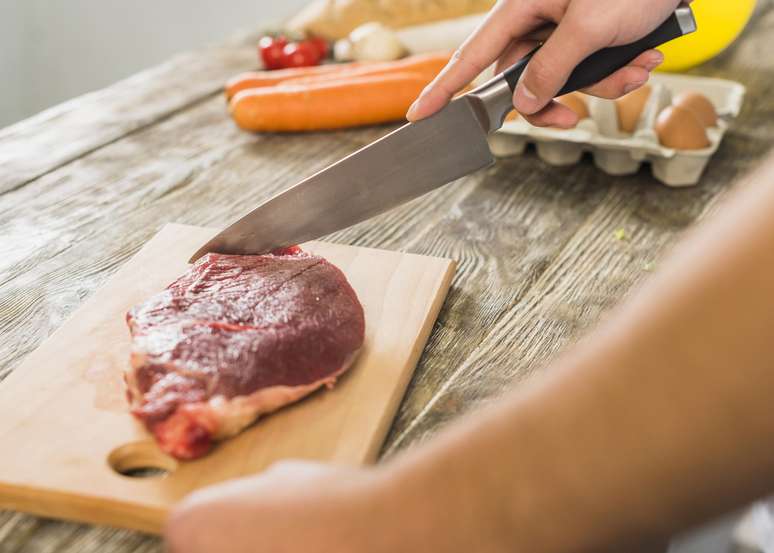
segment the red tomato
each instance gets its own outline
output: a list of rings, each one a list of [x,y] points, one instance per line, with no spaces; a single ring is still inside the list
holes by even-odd
[[[276,37],[266,36],[260,39],[258,48],[260,56],[265,68],[270,70],[283,67],[283,49],[287,42],[286,38],[282,36]]]
[[[313,45],[317,50],[321,59],[325,58],[328,54],[329,50],[329,44],[324,38],[320,37],[311,37],[304,41]]]
[[[283,66],[288,68],[293,67],[300,67],[313,66],[318,64],[321,58],[317,47],[307,42],[300,42],[287,44],[283,49]]]

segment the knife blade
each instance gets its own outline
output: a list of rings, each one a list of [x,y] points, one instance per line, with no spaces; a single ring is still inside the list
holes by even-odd
[[[190,263],[209,252],[233,254],[258,254],[317,238],[375,216],[493,163],[486,136],[501,127],[507,113],[512,110],[512,94],[521,75],[538,47],[524,58],[480,87],[454,100],[441,111],[426,119],[405,125],[273,197],[248,213],[211,239],[192,256]],[[603,49],[588,57],[576,67],[558,96],[592,85],[626,65],[642,52],[697,30],[690,6],[681,6],[656,30],[635,43]]]

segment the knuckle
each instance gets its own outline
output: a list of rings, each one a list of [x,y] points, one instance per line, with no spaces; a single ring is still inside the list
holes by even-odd
[[[548,127],[549,123],[545,121],[543,117],[534,115],[527,115],[521,114],[527,121],[527,122],[536,127]]]
[[[549,64],[540,56],[535,56],[530,62],[527,69],[527,74],[524,78],[529,89],[537,94],[542,95],[549,94],[554,84],[554,72]]]
[[[474,57],[463,52],[461,52],[459,56],[455,59],[455,65],[460,66],[467,72],[478,74],[482,72],[486,68],[480,61],[475,59]]]
[[[590,50],[597,50],[609,45],[614,42],[614,38],[617,33],[617,25],[606,15],[602,14],[601,16],[592,18],[579,16],[579,14],[574,13],[572,17],[568,17],[561,22],[568,37],[572,37],[580,44],[585,44]]]
[[[608,80],[603,80],[591,86],[584,90],[585,93],[596,97],[607,99],[614,99],[623,95],[624,88],[624,84]]]

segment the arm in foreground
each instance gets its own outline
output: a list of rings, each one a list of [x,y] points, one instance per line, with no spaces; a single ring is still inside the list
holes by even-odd
[[[691,232],[654,277],[628,299],[589,336],[560,357],[540,376],[439,433],[435,438],[373,469],[350,469],[291,464],[281,465],[263,476],[236,481],[195,493],[173,514],[166,534],[175,553],[222,549],[295,553],[408,551],[561,553],[575,551],[606,551],[659,540],[708,517],[739,506],[774,489],[774,417],[771,413],[774,371],[774,157],[712,216]]]

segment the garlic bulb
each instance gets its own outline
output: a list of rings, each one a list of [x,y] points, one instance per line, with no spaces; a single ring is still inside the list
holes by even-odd
[[[333,48],[333,56],[336,61],[343,62],[348,62],[354,60],[353,53],[353,48],[351,43],[348,38],[344,38],[336,41]]]
[[[386,61],[398,59],[404,55],[405,49],[395,33],[390,29],[380,23],[373,22],[360,25],[349,34],[349,41],[352,46],[352,55],[355,60],[362,61]]]

